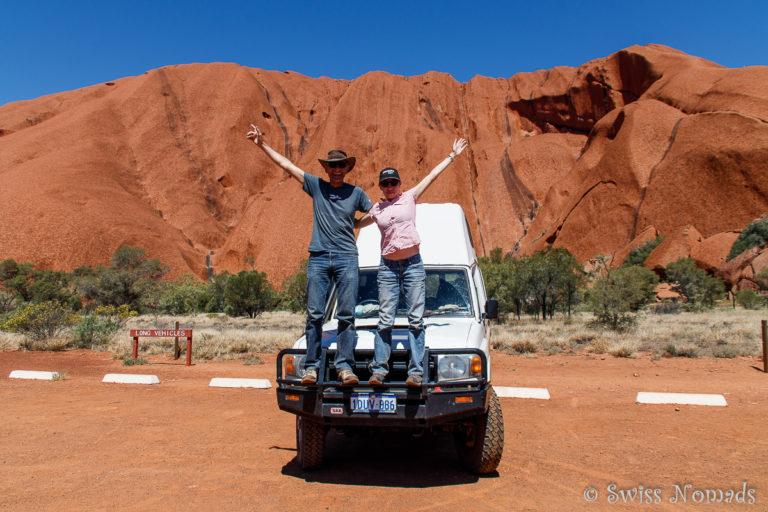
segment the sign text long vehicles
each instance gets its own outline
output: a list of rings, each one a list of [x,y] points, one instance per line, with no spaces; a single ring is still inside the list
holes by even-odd
[[[137,329],[130,331],[130,336],[133,337],[192,337],[192,329]]]

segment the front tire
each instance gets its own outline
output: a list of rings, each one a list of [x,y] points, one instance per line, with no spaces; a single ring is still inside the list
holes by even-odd
[[[455,433],[456,448],[460,459],[466,468],[477,474],[486,474],[494,472],[497,468],[502,457],[504,442],[504,435],[503,416],[500,402],[492,387],[489,392],[489,406],[486,413],[475,418],[471,423],[463,425]]]
[[[321,424],[303,417],[297,416],[296,421],[296,433],[297,459],[302,469],[307,470],[318,468],[322,463],[324,454],[325,430]]]

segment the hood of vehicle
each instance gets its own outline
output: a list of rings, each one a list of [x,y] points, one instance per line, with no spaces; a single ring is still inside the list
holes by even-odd
[[[433,317],[424,319],[426,327],[425,342],[428,348],[475,348],[474,343],[470,346],[469,335],[473,325],[476,321],[470,317],[464,318],[450,317]],[[356,321],[356,349],[374,349],[374,338],[376,331],[376,319],[364,319]],[[397,321],[393,330],[394,349],[409,349],[407,320],[403,323]],[[336,349],[337,321],[333,320],[323,326],[323,347]],[[306,348],[306,341],[303,336],[295,343],[294,348]]]

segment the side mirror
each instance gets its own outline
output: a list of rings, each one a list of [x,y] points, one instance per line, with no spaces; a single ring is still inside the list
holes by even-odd
[[[485,310],[484,319],[494,319],[498,318],[498,300],[492,299],[488,299],[485,304]]]

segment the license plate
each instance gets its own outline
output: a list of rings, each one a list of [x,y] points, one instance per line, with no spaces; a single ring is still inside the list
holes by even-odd
[[[379,413],[392,414],[396,413],[397,407],[397,400],[395,394],[371,393],[351,393],[350,406],[353,413]]]

